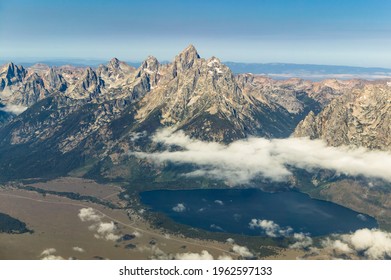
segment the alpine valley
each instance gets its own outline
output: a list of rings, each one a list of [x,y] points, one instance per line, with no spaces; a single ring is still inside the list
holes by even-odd
[[[216,57],[201,58],[194,46],[190,45],[174,58],[171,63],[161,63],[150,55],[137,69],[115,58],[95,68],[66,65],[53,67],[38,63],[27,68],[10,63],[0,67],[0,190],[9,197],[22,196],[37,200],[56,198],[67,203],[79,202],[85,207],[78,209],[81,221],[94,222],[114,215],[115,211],[122,211],[136,224],[148,224],[148,230],[142,225],[128,233],[124,222],[118,218],[109,224],[119,230],[116,247],[127,246],[127,251],[138,251],[129,255],[119,255],[104,246],[95,255],[111,258],[179,258],[182,252],[174,250],[174,237],[164,239],[168,233],[193,249],[205,248],[209,251],[200,251],[203,256],[241,258],[329,258],[331,254],[347,258],[371,258],[364,247],[357,255],[348,232],[338,232],[350,250],[333,247],[338,241],[324,236],[315,237],[303,232],[291,232],[288,226],[278,225],[270,220],[250,220],[249,229],[259,228],[263,232],[258,236],[250,236],[216,230],[201,229],[184,224],[159,212],[147,211],[138,194],[146,191],[210,189],[218,190],[258,188],[267,193],[285,193],[298,192],[308,194],[311,198],[327,201],[346,207],[364,220],[376,219],[380,233],[391,229],[391,184],[389,160],[391,156],[391,83],[386,80],[334,80],[310,81],[294,78],[286,80],[275,80],[266,76],[247,73],[235,74]],[[331,153],[354,153],[353,159],[386,155],[385,170],[381,175],[379,170],[371,171],[370,163],[364,161],[357,168],[348,160],[338,165],[323,158],[321,163],[309,163],[308,157],[323,151],[315,149],[308,154],[297,151],[293,141],[308,141]],[[250,162],[252,157],[243,149],[256,141],[263,141],[274,147],[266,153],[273,158],[277,155],[283,169],[281,177],[277,173],[279,166],[264,163],[272,171],[257,170],[258,166],[250,166],[234,178],[226,177],[224,171],[231,174]],[[7,214],[20,220],[24,242],[29,242],[29,236],[41,234],[33,222],[29,223],[26,213],[14,216],[15,211]],[[108,193],[100,195],[85,190],[104,189],[121,187],[112,200]],[[143,233],[146,239],[147,249],[138,244],[123,244]],[[107,228],[91,227],[101,239],[110,239]],[[36,247],[43,253],[26,258],[53,257],[56,251],[43,251],[44,247]],[[209,159],[207,155],[228,150],[222,165],[218,158]],[[185,212],[186,204],[179,200],[173,211],[177,213]],[[170,246],[163,251],[154,244],[160,237]],[[72,254],[58,245],[54,245],[63,256]],[[372,258],[391,257],[391,252],[387,252]],[[69,184],[83,187],[73,189],[62,186]],[[78,258],[82,258],[81,251],[73,249]],[[236,160],[241,166],[230,169]],[[14,201],[22,209],[24,201]],[[253,154],[264,151],[259,147]],[[192,155],[180,152],[193,151]],[[215,204],[223,205],[217,198]],[[90,210],[88,220],[84,215]]]

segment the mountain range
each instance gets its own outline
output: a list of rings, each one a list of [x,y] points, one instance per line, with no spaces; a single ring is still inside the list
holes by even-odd
[[[150,56],[137,68],[113,58],[109,63],[96,68],[67,66],[54,67],[38,64],[27,68],[11,63],[2,66],[0,72],[0,160],[1,178],[8,179],[21,177],[40,177],[50,175],[65,175],[73,170],[96,167],[106,161],[117,162],[122,154],[135,149],[144,149],[150,145],[134,142],[135,135],[150,135],[159,128],[168,127],[183,131],[192,137],[204,140],[228,143],[251,136],[259,136],[269,138],[282,138],[292,135],[326,139],[330,145],[353,144],[374,148],[389,149],[389,87],[387,82],[371,82],[360,80],[328,80],[314,82],[298,79],[276,80],[263,76],[251,74],[234,75],[232,71],[216,57],[202,59],[191,44],[167,64],[160,64],[155,57]],[[339,126],[353,131],[348,138],[336,137],[333,131],[337,126],[341,135],[347,135]],[[378,109],[384,113],[376,123],[377,130],[370,129]],[[355,109],[345,118],[339,118],[341,111],[349,113],[353,102]],[[365,105],[362,100],[360,94],[365,94]],[[385,91],[386,95],[376,95],[380,91]],[[376,141],[371,141],[373,134],[376,134]],[[128,169],[126,178],[132,177]],[[371,110],[371,114],[366,113],[366,109]],[[126,160],[122,169],[126,169]],[[323,116],[327,113],[327,121]]]
[[[359,79],[345,80],[329,79],[315,82],[296,78],[285,80],[275,80],[266,76],[247,73],[235,74],[215,56],[208,59],[201,58],[194,46],[190,45],[175,57],[171,63],[161,63],[154,57],[150,56],[137,68],[115,58],[95,68],[65,65],[52,67],[40,63],[26,68],[11,62],[0,67],[0,182],[30,178],[53,178],[61,176],[71,176],[91,178],[102,181],[116,181],[142,188],[145,184],[159,188],[172,187],[200,187],[222,185],[226,184],[206,177],[187,177],[182,174],[194,171],[194,165],[169,163],[158,165],[146,157],[138,157],[134,154],[161,152],[168,148],[154,140],[152,135],[164,128],[183,132],[194,140],[228,145],[239,140],[261,137],[265,139],[304,137],[312,139],[321,139],[330,146],[357,147],[378,151],[390,152],[391,104],[391,84],[389,80],[368,81]],[[319,168],[304,170],[291,167],[290,185],[315,197],[333,201],[362,212],[375,216],[383,225],[391,225],[391,210],[378,202],[391,200],[391,194],[386,187],[391,184],[383,180],[345,175]],[[279,187],[259,180],[254,183],[275,192]]]

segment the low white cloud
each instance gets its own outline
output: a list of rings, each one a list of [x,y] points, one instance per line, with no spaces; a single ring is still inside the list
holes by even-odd
[[[295,249],[306,249],[310,248],[313,244],[313,241],[311,237],[303,233],[294,233],[293,236],[293,240],[295,240],[295,242],[289,246],[290,248]]]
[[[182,212],[186,211],[186,208],[184,204],[183,203],[179,203],[171,209],[176,212]]]
[[[61,256],[53,255],[58,251],[54,248],[49,248],[42,251],[42,253],[40,255],[42,260],[63,260],[63,258]]]
[[[101,222],[100,222],[89,227],[90,230],[96,231],[96,233],[94,236],[98,239],[103,239],[111,241],[116,241],[122,237],[116,234],[117,228],[115,224],[112,221],[107,223]]]
[[[72,248],[74,252],[75,251],[80,253],[84,253],[85,251],[83,248],[75,246],[75,247]]]
[[[101,221],[102,216],[98,215],[94,210],[93,208],[82,208],[81,210],[80,208],[78,215],[81,220],[81,221],[85,222],[86,221],[94,221],[96,222]]]
[[[252,229],[260,228],[267,236],[272,237],[281,237],[281,236],[285,237],[290,235],[293,231],[292,227],[281,228],[278,224],[273,221],[269,220],[253,219],[249,222],[249,227]]]
[[[224,205],[224,202],[220,200],[215,200],[214,203],[215,203],[222,206]]]
[[[167,151],[152,153],[137,152],[131,153],[137,157],[150,159],[158,163],[163,163],[168,161],[179,164],[195,164],[199,169],[185,175],[190,176],[206,176],[216,179],[224,180],[231,185],[248,183],[255,178],[260,177],[266,178],[276,181],[286,181],[292,173],[287,166],[308,170],[321,169],[333,170],[338,173],[354,176],[363,176],[380,178],[391,182],[391,174],[388,169],[391,164],[391,153],[382,151],[370,151],[364,148],[330,147],[320,140],[310,140],[306,138],[269,139],[259,138],[251,138],[234,142],[228,145],[212,142],[205,142],[188,137],[181,131],[173,133],[171,129],[165,129],[158,132],[152,137],[152,141],[162,143],[167,146]],[[170,150],[169,146],[176,146],[182,149]]]
[[[28,107],[23,106],[19,105],[7,104],[9,105],[5,105],[5,107],[0,107],[0,110],[3,111],[17,115],[18,115],[24,112]]]
[[[93,224],[89,226],[89,230],[93,231],[95,232],[94,237],[98,239],[104,239],[110,241],[115,241],[119,240],[121,236],[117,234],[116,234],[118,230],[116,225],[112,221],[110,222],[103,222],[102,220],[103,216],[96,213],[96,211],[92,208],[83,208],[79,210],[78,217],[84,222],[93,222]]]
[[[142,235],[140,232],[136,231],[135,230],[132,234],[136,237],[141,237]]]
[[[190,253],[192,252],[186,253],[178,253],[175,255],[175,259],[180,260],[212,260],[214,259],[212,255],[207,251],[206,250],[202,250],[201,253]]]
[[[361,229],[357,231],[351,235],[345,236],[345,240],[350,243],[353,248],[359,252],[361,252],[368,257],[372,259],[381,259],[387,257],[391,257],[391,233],[378,230]]]
[[[251,253],[247,247],[234,244],[232,248],[232,251],[237,254],[238,254],[244,258],[250,258],[254,257],[253,253]]]
[[[230,243],[235,243],[235,240],[233,238],[229,238],[225,240],[227,241],[225,242]]]
[[[391,258],[391,233],[387,232],[377,229],[371,229],[363,228],[365,229],[360,229],[350,234],[334,235],[323,240],[321,244],[324,249],[328,250],[332,250],[334,255],[338,256],[342,254],[350,254],[354,256],[362,257],[370,259],[382,259]]]
[[[54,248],[47,248],[49,249],[44,249],[46,250],[42,251],[41,256],[44,256],[51,255],[57,252],[58,251]]]

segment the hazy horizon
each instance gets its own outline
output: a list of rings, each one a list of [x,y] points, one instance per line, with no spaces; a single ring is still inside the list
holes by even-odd
[[[45,63],[52,62],[50,63],[61,62],[72,64],[77,64],[78,62],[82,65],[89,66],[93,66],[107,63],[112,59],[116,58],[126,63],[135,64],[141,64],[148,56],[143,59],[139,60],[135,59],[121,59],[114,55],[106,58],[90,57],[44,57],[46,56],[38,57],[0,57],[0,64],[2,64],[10,62],[23,64],[24,63],[28,64]],[[224,60],[220,60],[224,63],[233,63],[249,65],[298,65],[336,67],[369,68],[367,69],[374,68],[373,69],[377,68],[386,70],[390,70],[391,66],[389,67],[375,66],[371,65],[363,66],[359,66],[343,64],[310,63],[299,63],[283,61],[256,61],[250,62],[242,61]],[[176,55],[181,52],[177,52],[171,59],[161,59],[157,58],[160,63],[171,63],[174,59]],[[200,54],[201,58],[207,59],[211,57],[206,57]],[[212,55],[218,58],[218,55]]]
[[[305,80],[318,81],[328,79],[338,79],[342,80],[359,79],[370,80],[387,79],[391,79],[391,68],[377,67],[363,67],[347,65],[308,64],[304,64],[277,62],[253,62],[247,63],[245,62],[221,61],[229,67],[234,74],[247,73],[251,73],[257,75],[265,75],[276,80],[285,80],[293,78],[300,78]],[[88,58],[70,58],[64,57],[52,58],[0,58],[0,65],[4,65],[11,62],[26,67],[30,67],[36,64],[45,64],[51,67],[57,67],[65,65],[71,65],[77,67],[89,67],[96,68],[100,65],[104,65],[108,63],[110,59]],[[127,64],[137,68],[142,64],[142,61],[123,61]],[[170,60],[158,60],[163,64],[172,62],[174,58]]]

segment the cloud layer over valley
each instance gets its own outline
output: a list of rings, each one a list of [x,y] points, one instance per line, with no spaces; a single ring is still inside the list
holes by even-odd
[[[325,169],[352,176],[362,176],[379,178],[391,182],[391,174],[388,169],[391,164],[391,153],[382,151],[370,151],[363,148],[337,147],[330,147],[320,140],[311,140],[304,138],[270,139],[252,137],[244,140],[239,140],[228,145],[212,142],[205,142],[188,137],[182,131],[174,132],[168,128],[157,132],[151,140],[162,143],[167,147],[166,151],[151,153],[139,152],[131,153],[138,157],[152,160],[157,163],[172,162],[178,164],[193,164],[197,166],[196,170],[185,175],[190,176],[207,176],[211,178],[224,180],[230,184],[245,184],[258,177],[262,177],[280,182],[285,181],[292,175],[289,166],[310,171],[317,169]],[[174,150],[170,147],[177,147],[182,148]]]

